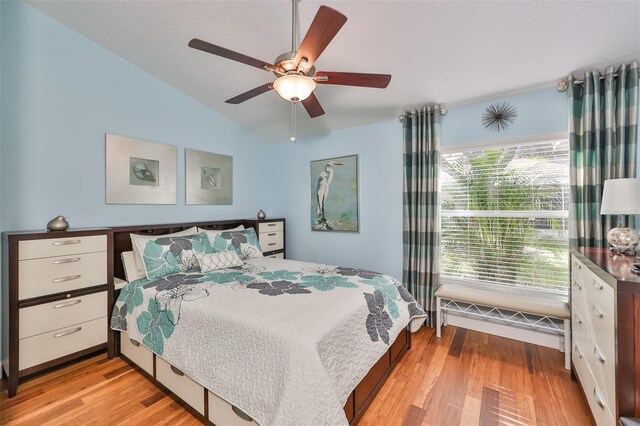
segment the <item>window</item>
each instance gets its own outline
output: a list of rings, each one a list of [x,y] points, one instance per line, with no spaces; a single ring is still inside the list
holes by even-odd
[[[445,281],[479,285],[542,289],[552,292],[566,294],[568,290],[568,213],[570,193],[569,182],[569,147],[567,139],[505,146],[500,146],[443,153],[441,164],[442,200],[442,274]]]

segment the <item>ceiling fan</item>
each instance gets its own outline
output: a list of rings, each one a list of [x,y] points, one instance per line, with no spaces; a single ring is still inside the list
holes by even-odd
[[[343,14],[327,6],[321,6],[318,11],[299,47],[296,52],[295,28],[296,22],[296,4],[298,0],[292,0],[292,50],[278,56],[273,64],[262,61],[208,42],[195,38],[188,43],[189,47],[259,68],[277,75],[275,81],[264,84],[227,100],[231,104],[238,104],[274,89],[284,99],[291,102],[301,102],[310,117],[318,117],[325,113],[317,98],[313,92],[318,84],[323,84],[353,86],[377,88],[386,88],[391,80],[391,75],[381,74],[315,71],[315,62],[348,19]]]

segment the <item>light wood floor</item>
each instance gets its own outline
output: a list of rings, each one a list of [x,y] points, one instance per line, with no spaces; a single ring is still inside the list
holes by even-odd
[[[446,327],[440,340],[435,337],[433,330],[424,328],[413,335],[413,346],[393,372],[358,425],[496,425],[500,424],[523,425],[590,425],[588,409],[579,392],[578,385],[570,380],[570,373],[563,368],[563,355],[556,350],[536,346],[472,331]],[[8,401],[6,390],[0,393],[0,425],[42,425],[149,425],[158,424],[183,425],[200,424],[195,418],[120,359],[107,360],[105,355],[100,355],[28,381],[19,387],[17,396]]]

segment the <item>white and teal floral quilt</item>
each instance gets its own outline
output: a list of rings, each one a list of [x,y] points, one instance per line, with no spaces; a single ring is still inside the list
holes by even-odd
[[[122,289],[113,312],[111,328],[125,332],[202,385],[248,414],[261,425],[338,425],[347,423],[343,407],[350,393],[408,324],[416,331],[427,315],[403,286],[391,277],[371,271],[270,258],[247,259],[245,266],[206,273],[180,273],[153,280],[143,279],[131,282]]]

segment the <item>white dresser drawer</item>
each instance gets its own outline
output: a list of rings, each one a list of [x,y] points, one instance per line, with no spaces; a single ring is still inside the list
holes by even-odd
[[[107,313],[107,291],[91,294],[24,308],[19,310],[19,339],[21,339],[43,333],[53,330],[71,326],[80,322],[84,322],[100,318],[106,317]]]
[[[261,233],[277,231],[283,231],[284,229],[284,222],[280,221],[276,221],[278,222],[263,222],[258,224],[258,233]]]
[[[153,358],[154,354],[147,348],[138,342],[130,339],[126,332],[120,332],[120,352],[130,360],[140,367],[153,377]]]
[[[590,346],[586,357],[592,373],[601,391],[602,389],[607,404],[611,406],[615,403],[615,343],[614,334],[615,332],[613,319],[605,313],[601,313],[596,309],[601,309],[593,299],[589,298],[591,305],[591,323],[593,328],[592,336],[590,340]]]
[[[614,293],[614,289],[597,276],[590,270],[583,266],[583,276],[584,286],[589,294],[598,302],[611,317],[615,316],[614,303],[615,298]]]
[[[275,232],[259,233],[259,241],[263,252],[267,252],[271,251],[280,250],[284,248],[284,244],[283,233],[282,231],[273,231]]]
[[[98,345],[105,343],[107,339],[107,318],[101,318],[67,327],[19,340],[19,370],[21,370],[44,363],[51,360]]]
[[[586,363],[585,362],[577,371],[583,390],[596,423],[599,426],[614,426],[617,424],[611,410],[611,406],[607,403],[601,390],[596,383]]]
[[[19,261],[19,299],[21,300],[83,288],[107,283],[107,252],[92,253],[80,254],[61,257],[24,260]]]
[[[254,421],[247,420],[241,417],[233,411],[233,406],[213,393],[209,391],[207,393],[208,399],[209,420],[217,426],[238,426],[257,425]]]
[[[269,258],[284,259],[284,253],[277,253],[275,254],[274,254],[266,256],[265,257]]]
[[[58,238],[22,241],[19,242],[19,260],[23,260],[46,257],[65,256],[70,254],[87,253],[107,250],[107,238],[105,234],[97,236]]]
[[[156,379],[159,381],[200,413],[204,415],[204,401],[205,395],[203,387],[181,372],[171,367],[171,365],[161,358],[156,356]]]

